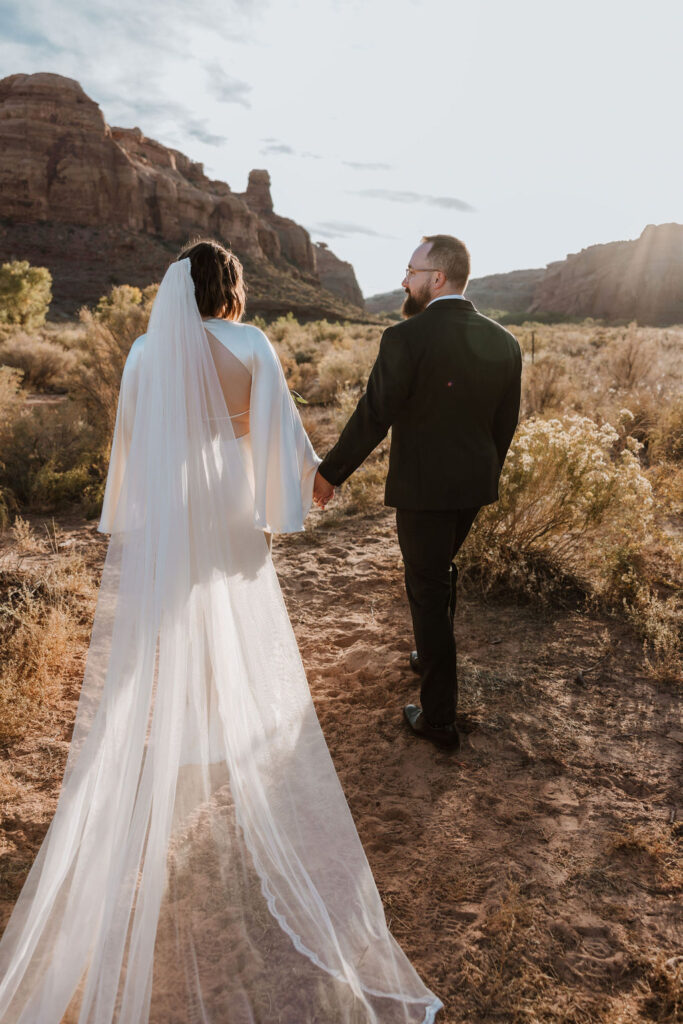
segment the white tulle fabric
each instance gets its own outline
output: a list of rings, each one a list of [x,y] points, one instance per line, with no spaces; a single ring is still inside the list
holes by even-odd
[[[196,304],[188,260],[172,264],[162,282],[143,344],[133,353],[124,378],[103,526],[112,530],[74,733],[57,811],[0,944],[0,1020],[5,1024],[140,1024],[275,1024],[407,1024],[433,1020],[441,1004],[422,982],[387,928],[381,902],[317,720],[263,531],[301,530],[316,462],[271,347],[240,331],[230,334],[252,372],[252,443],[235,437]]]

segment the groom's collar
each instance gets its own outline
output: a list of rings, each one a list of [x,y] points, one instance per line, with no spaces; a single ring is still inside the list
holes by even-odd
[[[448,299],[464,299],[464,295],[459,293],[452,293],[444,295],[438,296],[432,299],[428,305],[438,301],[442,301]]]
[[[437,303],[445,303],[444,308],[458,308],[466,310],[475,310],[474,304],[463,295],[444,295],[432,299],[425,309],[429,308]]]

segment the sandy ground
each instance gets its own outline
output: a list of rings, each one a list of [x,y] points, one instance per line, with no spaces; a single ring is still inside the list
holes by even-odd
[[[446,1004],[437,1024],[478,1024],[489,1021],[619,1023],[683,1020],[682,795],[683,728],[679,697],[646,677],[639,644],[622,622],[590,617],[576,609],[540,613],[537,608],[460,591],[456,622],[461,693],[459,723],[466,739],[459,753],[442,751],[412,735],[402,719],[402,705],[418,700],[417,680],[406,664],[412,635],[392,514],[384,510],[360,518],[314,513],[312,531],[276,541],[274,557],[304,661],[319,718],[384,903],[390,927],[425,981]],[[44,834],[56,802],[77,696],[76,678],[47,723],[1,755],[14,787],[0,836],[0,928],[4,923]],[[91,524],[69,522],[66,537],[86,546],[95,566],[102,561],[105,545]]]

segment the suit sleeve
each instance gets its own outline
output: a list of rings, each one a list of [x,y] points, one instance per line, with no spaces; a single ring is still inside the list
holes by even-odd
[[[521,393],[521,351],[517,344],[515,356],[515,366],[512,379],[499,404],[494,415],[493,428],[493,434],[500,465],[502,467],[516,429],[519,417]]]
[[[378,355],[369,377],[367,387],[356,408],[343,430],[337,443],[324,459],[319,468],[321,475],[336,487],[342,483],[352,474],[383,439],[402,409],[412,390],[414,377],[413,366],[406,338],[396,327],[390,327],[383,334]]]

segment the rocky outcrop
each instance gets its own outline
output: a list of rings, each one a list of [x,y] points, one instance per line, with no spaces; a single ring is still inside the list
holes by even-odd
[[[260,220],[266,224],[269,230],[274,232],[278,240],[280,255],[303,271],[312,274],[317,273],[313,247],[309,233],[301,226],[292,220],[275,214],[270,189],[270,176],[268,170],[251,170],[247,190],[240,198],[258,215]]]
[[[467,296],[480,310],[500,310],[508,312],[517,312],[526,311],[533,302],[535,291],[545,274],[545,268],[539,268],[489,275],[471,280],[466,288]]]
[[[616,242],[589,247],[549,265],[542,280],[536,288],[530,310],[577,316],[588,316],[610,320],[635,320],[642,324],[663,325],[683,322],[683,225],[670,223],[656,226],[648,225],[637,240]]]
[[[317,273],[323,287],[356,306],[363,308],[364,304],[363,296],[357,281],[353,267],[350,263],[339,259],[329,248],[326,243],[318,242],[315,246],[315,258]]]
[[[365,308],[369,313],[377,315],[385,313],[392,314],[400,311],[406,292],[402,289],[396,289],[389,292],[383,293],[378,293],[365,299]]]
[[[48,266],[53,275],[55,307],[66,312],[81,304],[95,301],[114,283],[147,284],[158,279],[180,245],[193,236],[208,234],[231,246],[251,268],[249,313],[280,311],[290,290],[295,315],[358,316],[358,310],[350,310],[344,300],[320,286],[312,241],[304,228],[273,212],[267,171],[254,171],[246,194],[235,194],[226,183],[207,178],[201,164],[145,136],[139,128],[127,129],[108,126],[97,104],[90,99],[76,81],[54,74],[13,75],[0,81],[0,260],[20,258]]]

